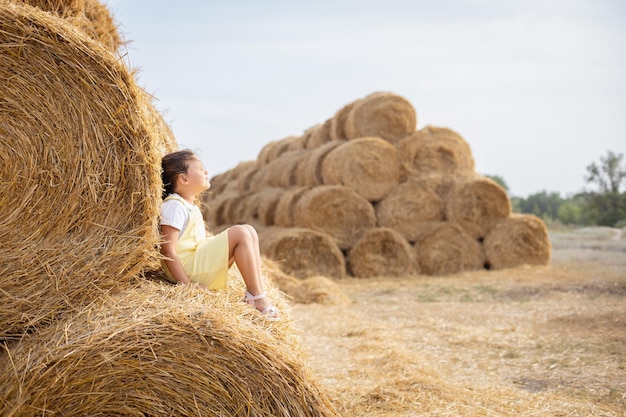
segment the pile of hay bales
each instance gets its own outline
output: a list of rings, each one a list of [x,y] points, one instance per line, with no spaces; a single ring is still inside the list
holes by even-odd
[[[443,275],[469,270],[506,268],[522,264],[547,264],[550,258],[550,243],[544,223],[532,215],[512,215],[510,199],[505,190],[494,181],[477,173],[469,144],[456,132],[448,128],[429,126],[418,129],[416,111],[406,99],[393,93],[377,92],[345,105],[331,118],[306,130],[303,134],[273,141],[263,147],[256,160],[244,162],[212,179],[212,191],[204,195],[204,213],[209,227],[219,230],[237,223],[252,223],[260,230],[264,255],[277,261],[286,272],[301,278],[317,275],[337,277],[405,276],[414,274]]]
[[[212,294],[191,286],[172,286],[154,278],[159,276],[157,217],[161,198],[160,158],[176,147],[175,137],[144,91],[136,85],[132,72],[110,48],[78,27],[75,17],[83,13],[92,17],[92,22],[108,22],[108,13],[101,19],[92,14],[107,11],[103,4],[78,1],[43,1],[43,9],[20,1],[0,1],[0,178],[2,185],[0,208],[3,225],[0,234],[0,407],[5,415],[179,415],[332,416],[337,415],[306,364],[282,296],[269,279],[267,290],[286,318],[278,323],[266,321],[255,309],[240,301],[245,288],[236,268],[230,271],[230,289]]]

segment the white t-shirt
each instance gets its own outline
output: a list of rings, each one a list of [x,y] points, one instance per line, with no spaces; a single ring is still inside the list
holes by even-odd
[[[181,235],[183,234],[189,222],[190,213],[194,210],[200,210],[197,206],[189,203],[185,201],[181,201],[182,197],[177,194],[169,194],[180,198],[174,198],[163,202],[160,208],[160,219],[159,224],[173,227],[179,230]],[[199,223],[196,232],[196,236],[200,238],[206,237],[206,232],[203,223]]]

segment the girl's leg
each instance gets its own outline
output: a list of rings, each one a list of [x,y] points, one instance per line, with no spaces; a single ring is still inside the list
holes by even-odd
[[[260,270],[262,263],[260,253],[260,246],[259,241],[258,234],[256,230],[253,226],[246,224],[241,225],[237,225],[236,227],[245,227],[250,233],[252,237],[253,241],[253,245],[254,247],[253,252],[255,253],[256,263],[256,268]],[[228,265],[230,268],[235,261],[235,260],[231,252]],[[230,239],[230,234],[229,237]]]
[[[245,224],[247,225],[243,225],[250,233],[252,237],[254,250],[253,248],[254,255],[255,253],[256,266],[260,273],[262,264],[261,258],[259,241],[258,234],[256,230],[253,226],[249,225]]]
[[[235,225],[228,229],[229,247],[229,257],[233,258],[237,265],[246,285],[248,291],[253,295],[260,295],[263,291],[261,269],[261,261],[258,246],[258,236],[255,230],[249,226],[239,225]],[[262,311],[271,305],[268,299],[263,298],[253,302],[258,310]],[[250,229],[254,230],[253,234]]]

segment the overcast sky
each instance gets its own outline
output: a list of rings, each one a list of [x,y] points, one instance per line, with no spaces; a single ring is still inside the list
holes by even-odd
[[[375,91],[391,91],[408,99],[416,109],[419,129],[429,124],[454,129],[469,142],[479,174],[499,175],[508,183],[510,195],[523,196],[541,191],[557,191],[565,196],[583,189],[587,164],[598,161],[609,150],[626,154],[626,0],[444,0],[439,2],[416,0],[316,0],[219,1],[105,0],[127,42],[127,61],[139,70],[138,83],[157,98],[157,104],[181,145],[198,151],[213,176],[254,158],[267,142],[298,134],[331,116],[344,105]]]

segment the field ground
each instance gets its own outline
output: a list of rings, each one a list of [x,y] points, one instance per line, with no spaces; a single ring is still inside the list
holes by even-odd
[[[626,416],[626,233],[617,229],[594,228],[574,230],[551,231],[553,250],[551,265],[539,267],[522,266],[514,269],[465,273],[443,277],[419,277],[363,279],[347,279],[336,282],[350,301],[340,305],[294,304],[291,311],[314,370],[328,389],[339,412],[346,416]]]

